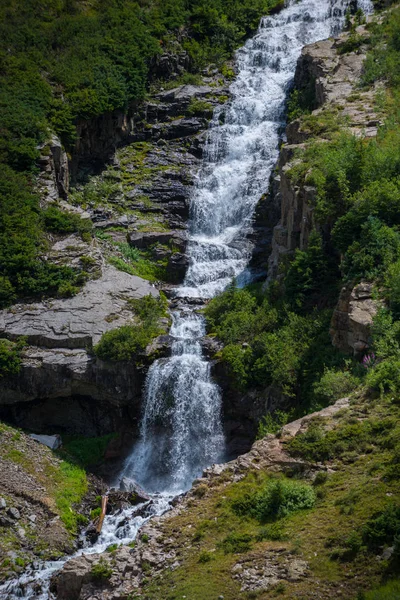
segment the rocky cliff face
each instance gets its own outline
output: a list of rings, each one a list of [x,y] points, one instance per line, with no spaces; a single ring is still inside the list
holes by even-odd
[[[24,336],[28,345],[24,351],[21,371],[15,376],[5,377],[0,380],[0,417],[37,432],[54,431],[94,435],[100,435],[121,429],[124,423],[136,424],[140,411],[140,401],[144,372],[135,364],[106,363],[93,356],[92,349],[103,333],[121,325],[134,322],[135,316],[128,301],[148,295],[158,296],[157,290],[144,280],[119,271],[111,266],[105,266],[99,279],[90,281],[79,294],[69,299],[57,299],[29,305],[18,304],[9,309],[0,311],[0,335],[15,341]]]
[[[322,41],[305,47],[298,62],[295,77],[295,89],[311,98],[315,108],[308,119],[299,118],[288,124],[286,130],[287,142],[282,146],[278,164],[278,172],[273,182],[271,203],[281,207],[281,216],[273,232],[271,253],[268,268],[268,281],[279,277],[281,263],[297,249],[303,250],[307,247],[309,235],[314,228],[323,233],[329,224],[317,223],[313,208],[316,191],[313,186],[297,186],[291,177],[291,171],[297,160],[297,151],[303,149],[312,138],[324,139],[324,119],[331,118],[356,135],[371,137],[376,136],[379,121],[374,100],[376,90],[364,90],[357,88],[367,47],[362,45],[355,51],[346,53],[342,50],[350,35],[346,32],[336,38]],[[353,290],[343,291],[332,322],[332,338],[334,345],[346,352],[357,354],[367,347],[372,317],[377,309],[372,299],[370,286],[361,285]],[[356,35],[368,37],[368,33],[364,26],[359,26]]]
[[[208,122],[214,107],[226,101],[229,90],[219,74],[204,78],[204,86],[186,85],[158,93],[141,106],[131,107],[126,114],[105,115],[97,120],[79,124],[80,136],[71,161],[55,136],[41,148],[40,169],[37,185],[43,208],[52,203],[92,221],[95,235],[91,241],[76,235],[48,234],[48,247],[45,258],[57,264],[84,270],[89,280],[78,294],[71,298],[16,305],[0,312],[0,336],[11,340],[26,339],[28,345],[23,352],[21,370],[18,376],[0,378],[0,417],[37,432],[64,432],[94,436],[116,431],[135,431],[140,414],[142,386],[150,360],[145,354],[130,363],[107,363],[96,358],[91,350],[103,333],[134,321],[135,316],[129,305],[129,300],[149,295],[158,296],[160,286],[166,290],[182,281],[187,268],[186,247],[186,226],[189,213],[189,199],[202,153]],[[111,158],[111,162],[100,174],[71,189],[69,184],[84,167],[89,155],[94,164]],[[188,59],[183,54],[175,60],[171,55],[166,62],[161,56],[159,69],[171,65],[170,74],[180,75]],[[166,339],[149,348],[149,354],[168,352]],[[138,269],[130,266],[129,251],[137,259]]]

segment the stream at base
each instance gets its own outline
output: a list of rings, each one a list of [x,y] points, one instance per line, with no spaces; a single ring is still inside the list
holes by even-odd
[[[175,292],[181,303],[172,314],[171,336],[173,340],[171,357],[157,360],[150,367],[144,392],[144,403],[140,437],[115,480],[116,486],[122,477],[138,482],[153,498],[138,516],[138,506],[122,510],[117,514],[106,516],[101,536],[94,545],[81,548],[75,555],[103,552],[110,544],[126,544],[134,540],[140,528],[152,517],[167,511],[173,498],[189,489],[193,481],[207,466],[224,460],[225,450],[222,421],[222,398],[218,386],[212,381],[209,364],[202,352],[201,341],[205,333],[204,319],[193,307],[190,298],[209,299],[224,290],[234,277],[241,286],[252,278],[247,268],[252,249],[247,237],[250,231],[255,207],[268,185],[269,178],[278,158],[280,134],[285,124],[285,102],[293,79],[297,61],[303,46],[339,33],[349,0],[290,0],[280,14],[262,18],[258,32],[237,53],[238,76],[231,86],[229,103],[215,110],[209,129],[202,167],[199,173],[192,198],[188,252],[190,263],[184,283]],[[53,597],[49,589],[51,577],[68,559],[35,565],[18,578],[0,586],[0,597],[5,600],[28,599],[47,600]],[[359,0],[358,5],[366,12],[372,12],[372,0]]]

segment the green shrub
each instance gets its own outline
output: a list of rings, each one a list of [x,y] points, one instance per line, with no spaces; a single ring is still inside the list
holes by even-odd
[[[326,368],[320,380],[314,384],[313,389],[316,400],[324,406],[330,404],[354,391],[359,383],[358,379],[348,371],[339,371]]]
[[[93,521],[99,517],[100,517],[102,511],[100,507],[98,507],[96,508],[91,510],[90,515],[90,519]]]
[[[100,341],[94,348],[95,355],[103,360],[120,361],[127,361],[132,359],[132,357],[140,351],[145,349],[153,337],[153,332],[145,329],[140,325],[126,325],[104,333]]]
[[[136,325],[126,325],[116,329],[104,333],[99,343],[94,348],[95,355],[103,360],[120,361],[126,361],[131,360],[134,355],[145,349],[152,339],[161,333],[159,322],[160,317],[165,315],[165,297],[155,298],[150,295],[143,298],[129,301],[140,319],[140,323]]]
[[[43,211],[43,216],[45,228],[49,231],[57,233],[62,233],[64,234],[77,232],[81,233],[85,231],[90,231],[92,227],[92,222],[88,219],[82,219],[80,215],[62,210],[55,205],[51,205],[47,209]]]
[[[204,550],[200,552],[198,562],[203,564],[206,563],[207,563],[214,559],[214,557],[212,553]]]
[[[308,509],[313,507],[316,500],[316,496],[313,489],[310,485],[294,480],[279,479],[270,481],[265,485],[261,491],[252,494],[248,494],[242,499],[233,501],[232,508],[236,514],[252,516],[261,522],[283,518],[299,510]]]
[[[8,306],[13,303],[16,299],[15,288],[11,283],[8,277],[0,276],[0,308],[4,308]]]
[[[277,522],[271,524],[267,526],[262,527],[257,534],[256,539],[259,542],[266,540],[275,541],[283,541],[289,538],[288,537],[285,531],[284,526],[281,522]]]
[[[262,417],[259,423],[257,435],[257,439],[261,439],[269,434],[277,434],[281,428],[292,420],[294,420],[294,414],[295,412],[293,408],[292,410],[286,412],[281,410],[277,410]]]
[[[400,507],[392,504],[381,512],[377,513],[370,518],[364,526],[362,532],[362,537],[364,542],[371,551],[378,552],[383,545],[388,545],[390,546],[394,544],[398,547],[400,542]]]
[[[25,339],[22,339],[16,343],[10,341],[5,339],[0,339],[0,379],[3,377],[17,374],[20,370],[22,361],[21,360],[21,351],[25,344]]]
[[[228,554],[232,553],[237,554],[246,552],[250,550],[252,546],[252,536],[247,534],[239,534],[233,532],[226,536],[222,542],[218,543],[218,548],[221,548],[223,550],[224,554]]]
[[[93,578],[97,581],[105,581],[111,578],[113,571],[112,567],[108,561],[101,557],[99,561],[92,565],[90,573]]]
[[[316,231],[312,231],[310,235],[306,250],[302,250],[296,249],[295,257],[289,268],[285,280],[285,294],[293,309],[299,309],[308,310],[322,301],[327,305],[326,298],[332,298],[335,302],[337,294],[337,280],[339,275],[335,260],[328,256],[324,250],[321,236]]]
[[[61,283],[58,287],[57,294],[60,298],[68,298],[72,297],[77,294],[80,290],[81,289],[77,286],[73,285],[70,281],[66,281]]]
[[[209,102],[194,98],[192,98],[188,107],[187,111],[189,115],[194,116],[200,116],[211,117],[213,112],[213,106]]]
[[[400,356],[398,359],[392,358],[386,360],[376,365],[376,366],[367,372],[366,383],[369,388],[376,391],[396,393],[400,392]]]

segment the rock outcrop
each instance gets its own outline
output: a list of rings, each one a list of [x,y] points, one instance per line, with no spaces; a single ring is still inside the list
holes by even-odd
[[[104,268],[100,278],[88,282],[80,293],[71,298],[49,300],[34,304],[15,304],[11,308],[0,311],[0,336],[13,340],[24,336],[29,344],[47,348],[92,348],[105,332],[133,321],[134,315],[128,301],[150,295],[158,297],[158,291],[145,280],[120,271],[109,265]]]
[[[144,371],[133,363],[107,363],[96,358],[91,351],[104,332],[134,321],[135,315],[128,301],[148,295],[158,296],[158,291],[145,280],[119,271],[111,266],[105,266],[101,278],[89,282],[79,294],[70,299],[55,299],[29,305],[15,305],[9,309],[0,311],[0,336],[15,340],[25,337],[28,345],[24,351],[21,370],[18,375],[0,378],[0,416],[28,429],[46,432],[49,428],[55,431],[95,435],[123,429],[130,424],[134,427],[140,413],[140,402]]]
[[[371,327],[373,323],[373,318],[377,313],[380,304],[373,298],[373,285],[369,283],[361,283],[353,287],[343,288],[340,295],[339,300],[332,317],[331,328],[331,335],[333,344],[341,351],[347,353],[352,353],[357,357],[361,357],[371,344]]]
[[[304,47],[296,68],[295,85],[300,92],[306,90],[313,99],[315,109],[311,114],[317,121],[332,113],[336,122],[341,123],[357,136],[375,137],[380,123],[374,102],[375,90],[363,90],[355,89],[361,75],[367,46],[362,46],[354,52],[340,54],[339,50],[348,39],[349,33],[343,33],[338,38],[321,41]],[[322,225],[316,222],[313,209],[316,190],[313,186],[296,186],[291,176],[291,170],[296,163],[296,151],[302,149],[315,134],[307,124],[307,120],[297,119],[287,125],[286,132],[287,142],[281,149],[278,167],[278,174],[274,181],[277,188],[273,200],[281,205],[281,217],[274,230],[272,244],[272,252],[269,259],[268,280],[278,277],[280,261],[286,256],[293,253],[296,248],[303,249],[307,247],[309,234],[313,228],[320,229]],[[363,25],[357,28],[357,35],[368,37],[368,33]],[[318,138],[324,140],[324,130],[322,125]]]
[[[60,198],[66,199],[69,187],[69,169],[67,153],[62,146],[61,142],[58,137],[53,135],[50,140],[39,146],[39,149],[41,154],[38,163],[40,171],[37,183],[37,188],[41,198],[41,205],[43,206]]]

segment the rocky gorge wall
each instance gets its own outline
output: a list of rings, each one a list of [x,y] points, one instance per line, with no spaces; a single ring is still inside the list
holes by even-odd
[[[286,128],[286,141],[282,146],[275,176],[271,190],[271,202],[280,205],[280,218],[273,231],[272,250],[268,260],[268,282],[281,277],[281,268],[293,256],[296,249],[306,250],[311,231],[315,229],[324,236],[329,236],[330,224],[318,222],[314,213],[316,188],[310,185],[297,185],[292,176],[292,170],[299,160],[298,152],[304,149],[311,140],[318,139],[323,141],[326,134],[324,130],[324,120],[333,119],[338,126],[356,135],[371,138],[376,137],[380,119],[375,101],[376,89],[366,91],[358,86],[367,49],[368,30],[361,24],[354,33],[367,41],[354,51],[343,52],[350,35],[347,31],[334,39],[325,40],[305,47],[297,65],[293,89],[310,97],[314,108],[307,119],[300,117],[289,123]],[[359,355],[368,347],[369,330],[378,307],[372,298],[372,285],[362,283],[353,289],[343,289],[332,320],[331,331],[332,342],[339,350]]]

